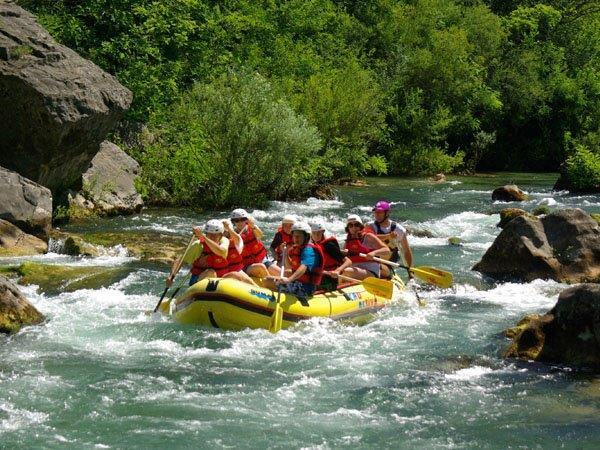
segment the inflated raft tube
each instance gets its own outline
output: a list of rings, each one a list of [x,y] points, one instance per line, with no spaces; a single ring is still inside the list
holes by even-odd
[[[170,304],[169,313],[175,321],[181,324],[208,326],[229,330],[238,330],[246,328],[262,328],[268,330],[278,292],[266,288],[254,286],[231,278],[211,278],[202,280],[187,289],[187,291]],[[400,278],[394,278],[395,294],[392,299],[377,296],[365,290],[361,284],[343,286],[334,291],[317,293],[302,303],[295,295],[281,293],[281,301],[283,312],[282,328],[287,328],[303,320],[319,317],[362,323],[368,321],[376,312],[401,298],[404,285]]]

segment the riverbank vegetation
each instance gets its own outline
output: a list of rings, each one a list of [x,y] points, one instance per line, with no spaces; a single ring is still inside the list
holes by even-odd
[[[19,0],[57,39],[112,73],[134,93],[134,102],[126,120],[147,124],[152,142],[126,149],[141,163],[144,173],[140,186],[147,200],[161,203],[226,205],[254,203],[270,198],[286,198],[303,195],[319,185],[342,178],[386,173],[391,175],[480,170],[557,170],[562,163],[576,176],[597,171],[600,118],[600,6],[596,0],[421,0],[361,2],[322,0],[261,1],[151,0]]]

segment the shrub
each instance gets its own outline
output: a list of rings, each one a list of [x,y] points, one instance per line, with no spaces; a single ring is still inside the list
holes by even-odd
[[[600,188],[600,155],[591,151],[583,145],[577,145],[574,154],[568,157],[565,163],[565,175],[570,184],[577,190],[594,190]]]

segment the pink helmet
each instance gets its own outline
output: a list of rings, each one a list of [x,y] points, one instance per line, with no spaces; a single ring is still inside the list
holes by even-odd
[[[387,212],[391,210],[391,206],[390,206],[389,202],[382,200],[380,201],[378,201],[372,211],[378,211]]]

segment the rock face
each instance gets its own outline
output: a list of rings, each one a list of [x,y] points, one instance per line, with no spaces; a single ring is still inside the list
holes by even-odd
[[[558,363],[589,368],[600,371],[600,285],[594,284],[583,284],[565,290],[560,295],[554,308],[544,315],[534,315],[526,316],[515,328],[508,330],[507,335],[513,337],[513,341],[505,352],[504,356],[509,357],[529,359],[545,362]]]
[[[131,92],[118,83],[116,79],[70,49],[55,42],[48,32],[40,26],[32,15],[10,1],[2,1],[0,5],[0,165],[15,171],[49,188],[55,193],[72,186],[86,169],[108,132],[112,130],[124,111],[129,107],[132,99]]]
[[[0,333],[15,333],[23,326],[28,325],[39,324],[44,320],[44,316],[25,298],[14,284],[4,277],[0,275]]]
[[[516,185],[507,185],[496,188],[492,193],[492,200],[504,201],[505,202],[518,201],[522,201],[526,199],[527,195]]]
[[[500,228],[504,228],[510,221],[516,217],[525,215],[529,214],[525,210],[517,208],[505,208],[500,211],[500,221],[496,226]]]
[[[510,278],[530,281],[537,278],[568,282],[600,281],[600,228],[597,222],[588,214],[580,209],[566,209],[553,212],[541,218],[524,215],[513,219],[509,222],[473,269],[490,276],[503,279]]]
[[[46,237],[51,226],[52,216],[52,199],[51,192],[46,188],[23,177],[16,173],[1,167],[0,168],[0,218],[10,222],[16,225],[20,228],[25,231],[39,236]]]
[[[34,236],[25,233],[9,222],[0,219],[0,257],[13,256],[24,256],[29,255],[42,254],[47,252],[48,246],[46,242]]]
[[[70,204],[75,207],[89,209],[100,215],[109,215],[131,213],[140,210],[143,204],[142,198],[135,188],[134,181],[139,174],[140,170],[139,164],[116,145],[105,140],[101,145],[99,151],[92,160],[89,169],[82,175],[82,192],[70,196]]]

